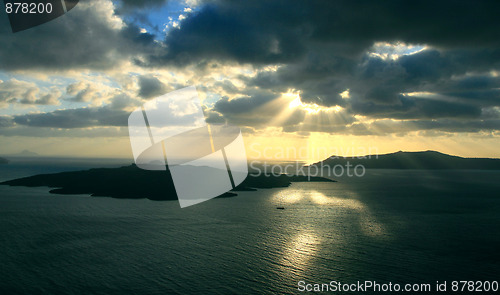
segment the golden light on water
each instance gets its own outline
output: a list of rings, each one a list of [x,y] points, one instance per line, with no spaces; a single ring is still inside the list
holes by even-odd
[[[295,280],[314,270],[319,254],[326,248],[334,253],[350,246],[345,234],[346,222],[361,234],[371,238],[382,239],[387,238],[387,232],[383,224],[377,221],[366,204],[356,198],[355,194],[345,193],[346,198],[332,196],[328,196],[317,190],[303,187],[299,189],[284,189],[276,192],[271,198],[272,203],[284,205],[285,210],[279,212],[280,222],[276,225],[283,230],[295,224],[301,224],[300,228],[294,226],[283,236],[282,253],[278,265],[279,273],[289,279]],[[323,223],[331,224],[331,227],[319,226]]]
[[[315,204],[319,205],[323,205],[336,206],[360,211],[365,210],[366,206],[361,202],[355,199],[343,198],[327,196],[320,192],[315,190],[308,191],[304,190],[288,191],[280,191],[273,195],[272,200],[273,202],[278,203],[292,204],[297,203],[304,200],[309,201]]]
[[[282,269],[292,276],[301,277],[309,270],[309,266],[312,264],[310,260],[313,258],[318,251],[321,243],[320,238],[317,234],[312,231],[301,231],[292,238],[289,246],[285,248],[281,260],[281,264],[286,266]]]
[[[359,200],[351,198],[344,198],[332,196],[328,196],[316,190],[291,190],[288,193],[286,189],[285,191],[280,191],[274,194],[271,200],[274,204],[282,205],[288,208],[292,205],[304,202],[310,202],[319,207],[324,206],[336,207],[349,210],[358,215],[358,220],[361,231],[366,235],[374,237],[381,237],[387,233],[383,224],[376,220],[376,219],[370,211],[369,207]]]
[[[316,204],[321,205],[325,205],[336,206],[355,210],[362,211],[366,209],[365,205],[359,201],[358,200],[350,199],[346,199],[334,197],[329,197],[324,195],[324,194],[317,191],[312,191],[309,197]]]

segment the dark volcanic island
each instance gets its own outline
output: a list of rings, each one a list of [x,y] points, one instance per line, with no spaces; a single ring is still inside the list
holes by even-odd
[[[0,185],[35,187],[40,187],[44,186],[54,188],[49,193],[60,194],[87,194],[97,197],[130,198],[146,198],[152,200],[177,200],[175,189],[169,170],[165,171],[152,171],[140,169],[134,164],[118,168],[99,168],[82,171],[66,172],[51,174],[42,174],[8,181],[0,183]],[[287,187],[293,182],[335,182],[334,180],[318,177],[278,175],[250,175],[232,191],[244,191],[253,190],[261,188],[268,188]],[[218,197],[227,197],[236,196],[234,192],[228,192]]]
[[[353,166],[361,165],[367,169],[403,169],[436,170],[500,170],[500,159],[482,158],[466,158],[444,154],[436,151],[406,152],[400,152],[378,155],[369,155],[358,157],[340,157],[334,155],[320,162],[310,165],[318,167],[335,167],[337,164],[345,167],[348,163]]]

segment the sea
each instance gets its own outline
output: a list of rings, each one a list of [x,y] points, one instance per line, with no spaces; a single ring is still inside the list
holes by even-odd
[[[46,186],[36,188],[0,186],[0,294],[301,294],[319,290],[327,294],[412,294],[383,288],[411,287],[414,294],[456,294],[452,288],[463,287],[461,281],[492,288],[500,281],[500,171],[461,170],[367,170],[362,177],[332,177],[339,182],[312,182],[294,183],[288,187],[237,193],[237,197],[216,199],[182,209],[177,201],[152,201],[145,199],[117,199],[84,195],[53,195]],[[0,167],[0,181],[38,174],[80,170],[95,167],[119,167],[119,161],[87,160],[30,161],[18,159]]]

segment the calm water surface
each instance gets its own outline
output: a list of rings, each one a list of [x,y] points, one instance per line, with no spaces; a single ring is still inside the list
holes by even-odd
[[[0,294],[17,294],[255,294],[297,293],[298,282],[327,283],[333,280],[345,283],[368,280],[384,283],[434,283],[438,280],[499,280],[500,276],[500,171],[430,171],[369,170],[364,178],[341,178],[338,183],[296,183],[286,189],[272,189],[238,193],[238,197],[213,200],[183,209],[175,202],[157,202],[146,200],[123,200],[82,196],[61,196],[48,194],[48,188],[0,187]],[[48,170],[52,172],[81,169],[79,165],[51,167],[14,164],[0,166],[0,181]],[[286,210],[276,210],[276,204],[283,204]]]

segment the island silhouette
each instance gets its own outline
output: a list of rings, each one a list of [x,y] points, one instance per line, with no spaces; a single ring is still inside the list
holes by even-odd
[[[177,200],[177,196],[174,185],[168,167],[166,171],[160,171],[142,170],[132,163],[132,165],[116,168],[96,168],[82,171],[64,172],[52,174],[43,174],[2,182],[0,185],[35,187],[48,187],[53,188],[49,193],[70,195],[77,194],[88,194],[95,197],[132,198],[134,199],[145,198],[152,200]],[[303,182],[307,181],[322,182],[335,182],[334,180],[318,177],[310,177],[303,175],[295,175],[251,174],[240,184],[232,191],[250,191],[262,188],[268,188],[287,187],[293,182]],[[217,197],[230,197],[238,195],[233,192],[227,192]]]
[[[0,164],[7,164],[9,161],[7,159],[3,158],[0,157]]]
[[[35,187],[51,187],[50,193],[71,195],[76,194],[85,194],[97,197],[130,198],[136,199],[145,198],[152,200],[177,200],[177,196],[172,178],[167,166],[166,171],[157,171],[143,170],[133,164],[117,168],[96,168],[82,171],[64,172],[52,174],[43,174],[11,180],[0,183],[0,185]],[[500,159],[474,158],[465,158],[449,155],[434,151],[425,151],[421,152],[399,152],[381,155],[371,155],[356,157],[342,157],[332,156],[322,161],[309,165],[326,168],[333,168],[337,165],[345,166],[350,165],[362,165],[367,169],[463,169],[492,170],[500,170]],[[250,173],[242,183],[232,190],[217,197],[229,197],[236,196],[236,191],[251,191],[264,188],[271,188],[286,187],[295,182],[335,182],[335,180],[321,177],[304,175],[268,174],[260,174]]]
[[[310,165],[311,166],[322,167],[320,166],[333,168],[337,165],[345,166],[350,165],[354,166],[361,165],[368,169],[411,169],[440,170],[455,169],[472,170],[500,170],[500,159],[482,158],[465,158],[446,154],[435,151],[430,151],[408,152],[398,151],[400,152],[378,155],[372,155],[348,157],[342,157],[333,155],[328,158]]]

